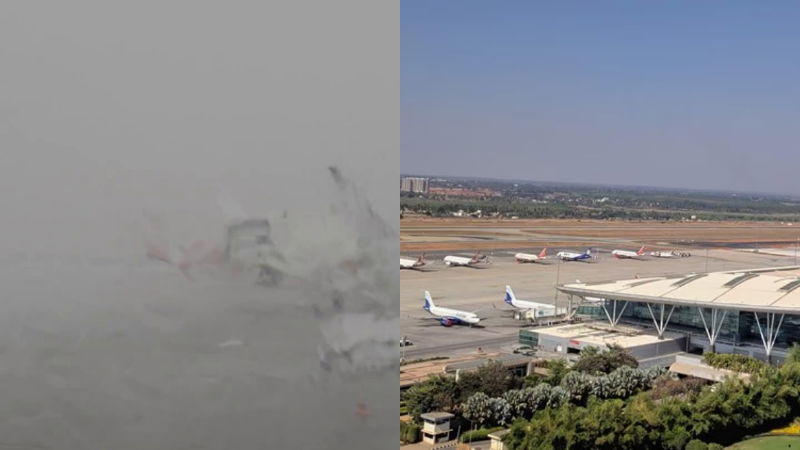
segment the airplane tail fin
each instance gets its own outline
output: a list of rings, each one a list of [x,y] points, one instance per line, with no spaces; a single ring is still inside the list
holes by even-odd
[[[423,264],[426,262],[425,259],[425,253],[422,253],[419,257],[417,261],[418,263]]]
[[[637,255],[643,255],[645,252],[645,247],[644,245],[637,251]]]
[[[591,250],[590,248],[586,250],[585,254],[587,255],[591,255]]]
[[[506,293],[504,301],[509,304],[512,304],[512,301],[516,299],[514,294],[513,291],[509,285],[506,285]]]
[[[546,257],[546,253],[547,249],[548,248],[544,247],[538,256],[540,257],[538,258],[544,258]]]
[[[435,307],[435,305],[433,301],[429,292],[430,291],[425,291],[425,297],[424,310],[429,311],[431,307]]]

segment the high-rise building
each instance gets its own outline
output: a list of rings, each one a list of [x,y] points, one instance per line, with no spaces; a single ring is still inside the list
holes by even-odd
[[[429,187],[429,178],[413,177],[402,177],[401,180],[401,184],[400,188],[401,192],[428,193]]]

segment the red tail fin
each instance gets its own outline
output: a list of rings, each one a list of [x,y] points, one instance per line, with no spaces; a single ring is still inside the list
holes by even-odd
[[[645,246],[643,245],[639,250],[638,252],[637,250],[637,255],[643,255],[645,252]]]
[[[547,247],[543,248],[539,255],[538,254],[539,258],[545,258],[546,256]]]

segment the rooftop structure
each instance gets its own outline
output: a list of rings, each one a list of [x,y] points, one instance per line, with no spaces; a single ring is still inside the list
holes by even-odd
[[[444,412],[428,412],[430,413],[421,414],[420,416],[423,421],[423,427],[422,432],[423,442],[434,444],[449,441],[452,430],[450,424],[451,419],[456,416],[452,414]]]
[[[689,376],[716,382],[721,381],[725,378],[733,376],[745,380],[750,379],[750,374],[737,372],[725,369],[715,368],[705,364],[701,356],[685,354],[676,355],[676,361],[670,366],[669,370],[680,375]]]
[[[686,346],[686,337],[683,333],[666,332],[659,338],[658,334],[652,330],[644,327],[623,325],[611,326],[601,321],[593,321],[584,323],[561,325],[524,330],[520,330],[520,342],[537,347],[542,354],[549,353],[562,354],[579,353],[586,347],[594,347],[605,348],[609,345],[618,345],[630,351],[632,355],[638,359],[650,359],[683,351]]]

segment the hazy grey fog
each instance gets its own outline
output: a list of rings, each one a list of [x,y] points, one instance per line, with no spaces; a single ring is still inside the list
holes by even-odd
[[[366,1],[361,8],[376,19],[343,29],[339,25],[352,16],[333,2],[279,8],[272,3],[168,2],[7,2],[0,5],[0,400],[0,448],[139,449],[381,448],[396,433],[397,359],[377,344],[397,318],[396,229],[396,181],[398,112],[378,113],[397,102],[398,56],[384,53],[378,40],[364,40],[364,34],[385,32],[386,12]],[[276,288],[257,287],[251,274],[232,275],[212,268],[197,269],[190,281],[173,266],[145,259],[146,215],[160,219],[170,245],[187,245],[198,239],[223,244],[226,216],[217,201],[222,196],[231,199],[249,215],[273,219],[275,239],[288,258],[286,281]],[[369,368],[358,363],[326,373],[320,369],[319,344],[372,346],[383,352]],[[353,310],[368,313],[382,328],[377,330],[366,320],[359,336],[338,336],[333,326]],[[342,193],[331,180],[328,165],[337,166],[363,193]],[[379,230],[360,194],[389,225],[389,231]],[[345,294],[343,310],[330,310],[332,292]],[[364,401],[371,416],[357,416],[355,403]],[[323,308],[322,319],[311,314],[314,306]],[[364,54],[382,53],[365,63]]]

